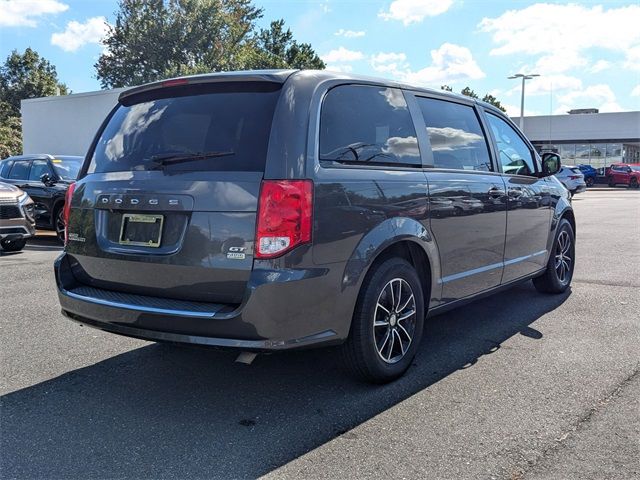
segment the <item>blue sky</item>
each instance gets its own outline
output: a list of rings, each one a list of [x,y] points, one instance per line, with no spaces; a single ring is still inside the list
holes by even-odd
[[[458,91],[468,85],[481,95],[490,92],[500,99],[512,115],[519,114],[520,84],[507,76],[517,73],[539,73],[540,77],[527,83],[526,114],[565,113],[570,108],[596,107],[603,111],[640,111],[640,3],[633,1],[548,2],[487,0],[304,1],[262,0],[254,3],[264,9],[263,26],[275,19],[284,18],[298,40],[310,43],[332,69],[399,79],[407,82],[436,88],[446,83]],[[32,47],[56,66],[60,78],[76,93],[99,89],[93,66],[103,47],[98,43],[104,31],[104,21],[111,22],[117,9],[117,0],[0,0],[0,55],[3,60],[14,49]]]

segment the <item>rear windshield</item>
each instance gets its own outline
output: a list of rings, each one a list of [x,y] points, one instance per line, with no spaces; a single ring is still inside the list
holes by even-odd
[[[156,92],[144,93],[125,101],[114,113],[97,141],[87,172],[94,173],[160,169],[172,171],[263,171],[274,110],[280,91],[280,85],[266,82],[203,84],[161,89]],[[183,157],[179,162],[171,163],[171,157]],[[195,157],[185,160],[185,156]]]

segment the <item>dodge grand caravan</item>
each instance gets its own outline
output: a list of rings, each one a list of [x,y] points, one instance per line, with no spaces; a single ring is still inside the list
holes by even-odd
[[[253,71],[192,76],[154,83],[126,90],[95,136],[77,181],[66,193],[66,249],[54,264],[62,312],[77,322],[115,333],[151,340],[226,347],[252,353],[341,343],[346,363],[357,376],[376,383],[397,379],[409,367],[419,345],[426,317],[531,278],[539,292],[561,293],[570,285],[574,266],[575,222],[568,193],[553,176],[560,168],[560,158],[551,152],[541,158],[505,114],[489,105],[464,97],[371,78],[315,71]]]

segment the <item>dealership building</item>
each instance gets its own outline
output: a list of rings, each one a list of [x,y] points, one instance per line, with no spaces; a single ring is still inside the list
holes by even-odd
[[[539,151],[552,151],[560,154],[564,164],[589,164],[599,169],[617,162],[640,163],[640,111],[608,113],[599,113],[594,109],[574,110],[572,114],[524,117],[524,132]],[[116,89],[60,96],[55,96],[24,100],[21,104],[24,154],[43,153],[75,155],[85,155],[95,133],[110,110],[116,105],[118,96],[123,89]],[[519,118],[512,119],[518,124]]]

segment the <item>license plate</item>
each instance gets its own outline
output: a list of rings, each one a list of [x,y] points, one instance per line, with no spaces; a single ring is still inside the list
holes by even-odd
[[[128,245],[154,247],[159,247],[161,240],[163,223],[164,219],[163,215],[137,214],[123,214],[119,240],[119,244]]]

